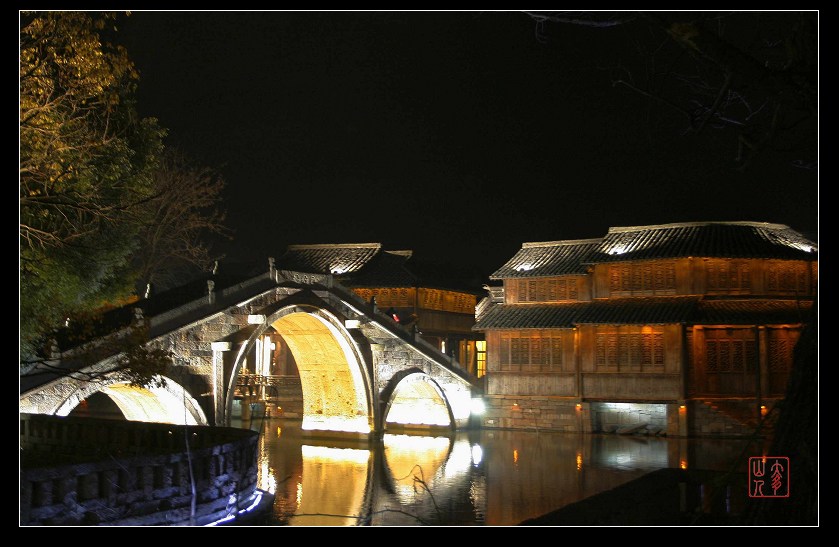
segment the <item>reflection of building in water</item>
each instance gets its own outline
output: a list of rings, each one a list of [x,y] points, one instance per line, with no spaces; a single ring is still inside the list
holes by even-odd
[[[298,425],[296,430],[284,428],[279,438],[275,429],[265,431],[260,464],[260,485],[266,485],[266,477],[274,477],[277,484],[275,510],[277,524],[329,524],[416,525],[421,523],[455,525],[514,525],[615,487],[662,467],[731,471],[734,462],[743,461],[742,473],[747,461],[741,457],[747,447],[761,454],[759,446],[748,440],[722,439],[648,438],[608,435],[570,435],[553,432],[532,432],[517,430],[488,430],[459,433],[451,437],[427,437],[385,434],[382,441],[370,450],[346,450],[311,445],[309,440],[303,441]],[[430,493],[413,480],[416,475],[429,487]],[[310,513],[331,513],[339,516],[317,516]],[[365,516],[360,523],[353,516]]]
[[[783,396],[792,363],[793,350],[815,298],[817,278],[817,245],[785,225],[745,222],[708,222],[610,228],[604,238],[528,243],[490,277],[504,284],[490,289],[490,296],[478,304],[476,329],[486,333],[487,359],[485,427],[549,429],[630,433],[637,429],[653,434],[690,435],[747,435],[752,433],[762,414]]]

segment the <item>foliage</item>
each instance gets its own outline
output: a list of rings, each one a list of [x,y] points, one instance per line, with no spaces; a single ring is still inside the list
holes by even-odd
[[[99,382],[110,383],[115,375],[133,386],[146,387],[150,386],[163,387],[172,362],[172,354],[168,351],[149,343],[148,325],[141,321],[137,321],[120,330],[106,335],[102,335],[102,329],[107,327],[101,324],[101,315],[91,314],[82,319],[77,319],[72,328],[64,329],[61,345],[73,347],[61,355],[61,360],[42,358],[21,361],[21,366],[28,377],[43,376],[52,377],[59,375],[87,382]]]
[[[139,120],[132,100],[137,74],[124,49],[103,43],[101,33],[114,17],[75,12],[42,12],[21,14],[20,45],[20,263],[21,353],[28,357],[38,352],[37,344],[72,313],[93,309],[107,300],[126,296],[134,288],[130,260],[137,243],[140,206],[154,195],[153,173],[158,163],[164,132],[153,119]]]
[[[163,150],[164,131],[154,119],[139,119],[133,99],[139,75],[123,47],[110,45],[102,36],[114,29],[115,15],[74,12],[39,12],[21,14],[20,43],[20,259],[21,369],[29,374],[63,374],[88,381],[98,381],[116,372],[138,386],[158,382],[172,361],[169,353],[149,345],[148,330],[140,321],[111,335],[120,324],[108,324],[106,310],[134,301],[135,282],[171,284],[190,267],[206,269],[211,260],[206,235],[227,235],[219,207],[224,182],[215,171],[189,163],[181,153]],[[53,352],[73,348],[60,363],[51,358]],[[115,355],[117,360],[102,370],[92,366]]]

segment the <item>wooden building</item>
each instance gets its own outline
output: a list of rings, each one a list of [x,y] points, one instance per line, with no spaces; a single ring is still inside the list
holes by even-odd
[[[475,329],[485,333],[487,346],[486,404],[485,427],[542,428],[570,431],[643,431],[676,435],[742,435],[751,432],[759,420],[784,393],[792,362],[792,352],[817,294],[817,244],[784,225],[746,222],[709,222],[610,228],[605,237],[594,239],[528,243],[490,277],[503,283],[479,304]]]

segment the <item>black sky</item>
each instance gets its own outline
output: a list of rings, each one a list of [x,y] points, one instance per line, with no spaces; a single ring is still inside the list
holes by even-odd
[[[784,223],[801,230],[816,231],[818,219],[818,172],[795,167],[792,161],[816,162],[815,150],[765,154],[744,174],[734,168],[735,145],[729,136],[682,137],[679,123],[643,96],[610,84],[614,66],[632,67],[639,61],[628,29],[551,28],[547,42],[537,40],[534,20],[522,13],[337,13],[135,12],[121,22],[118,36],[141,72],[137,104],[142,115],[157,117],[170,134],[168,140],[201,162],[219,169],[227,182],[225,204],[235,239],[221,248],[231,259],[263,261],[294,243],[381,242],[391,249],[413,248],[417,256],[477,266],[486,275],[502,265],[524,242],[602,236],[610,226],[710,220],[748,220]]]

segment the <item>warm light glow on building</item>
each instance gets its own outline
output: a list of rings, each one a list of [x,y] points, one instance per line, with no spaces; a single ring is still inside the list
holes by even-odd
[[[476,376],[479,378],[483,377],[486,373],[486,356],[487,352],[486,345],[486,341],[482,340],[475,341],[476,353]]]
[[[514,463],[518,464],[519,455],[518,451],[519,450],[515,449],[513,451],[513,459]]]
[[[761,416],[766,416],[768,412],[768,410],[766,406],[761,404],[760,409]]]
[[[680,460],[680,468],[683,469],[687,469],[688,467],[687,461],[685,460]]]
[[[577,471],[581,471],[582,470],[583,460],[582,454],[581,452],[577,452],[576,457],[576,467]]]
[[[581,403],[577,403],[575,406],[575,407],[577,411],[581,411],[582,409],[582,405]]]

